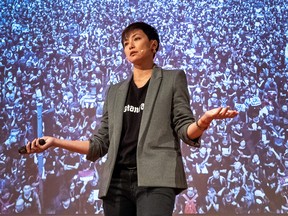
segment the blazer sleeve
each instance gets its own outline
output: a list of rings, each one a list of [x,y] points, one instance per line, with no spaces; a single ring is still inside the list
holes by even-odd
[[[187,132],[188,127],[191,123],[195,122],[195,118],[192,112],[190,105],[190,96],[189,96],[187,80],[185,72],[182,70],[178,73],[176,73],[173,84],[173,100],[172,115],[174,127],[177,134],[180,139],[187,144],[196,147],[200,147],[200,137],[192,140],[188,137]]]
[[[94,162],[95,161],[101,157],[102,157],[108,152],[109,142],[109,130],[108,123],[109,125],[108,110],[108,97],[110,88],[109,86],[103,108],[103,114],[101,119],[100,126],[97,131],[89,140],[89,150],[87,156],[86,154],[86,159]]]

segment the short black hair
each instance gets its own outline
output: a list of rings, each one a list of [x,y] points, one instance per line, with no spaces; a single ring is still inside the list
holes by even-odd
[[[123,47],[125,39],[130,32],[134,30],[139,29],[143,31],[147,36],[149,40],[156,40],[158,43],[158,47],[157,45],[156,51],[158,51],[160,43],[159,35],[157,29],[150,25],[144,22],[136,22],[132,23],[125,28],[122,33],[122,40],[121,40]]]

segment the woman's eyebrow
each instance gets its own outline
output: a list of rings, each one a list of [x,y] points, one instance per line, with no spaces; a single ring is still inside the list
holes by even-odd
[[[133,38],[137,36],[137,35],[141,35],[137,32],[135,33],[131,33],[133,34],[126,36],[128,37],[125,37],[124,41],[127,41],[130,37]]]

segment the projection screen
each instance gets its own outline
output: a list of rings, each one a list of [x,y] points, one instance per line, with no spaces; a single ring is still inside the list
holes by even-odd
[[[149,0],[132,1],[122,0],[59,0],[55,1],[35,0],[1,0],[0,5],[0,81],[1,85],[0,136],[0,214],[96,214],[103,215],[102,201],[98,197],[98,179],[106,159],[102,158],[94,163],[87,161],[85,156],[57,148],[52,148],[40,154],[28,155],[18,155],[18,148],[37,137],[52,136],[63,139],[88,140],[95,132],[100,122],[106,90],[112,85],[130,77],[132,67],[125,59],[121,42],[121,32],[129,24],[136,21],[144,21],[157,28],[160,35],[160,49],[155,58],[155,63],[164,68],[180,68],[185,70],[189,86],[191,108],[197,119],[208,109],[221,106],[228,106],[239,111],[238,118],[214,121],[201,138],[201,148],[193,148],[181,142],[182,154],[189,188],[176,197],[174,215],[203,214],[215,214],[228,215],[239,214],[288,213],[288,153],[287,128],[288,28],[288,17],[287,2],[279,0],[262,1],[252,0],[185,0],[181,1]]]

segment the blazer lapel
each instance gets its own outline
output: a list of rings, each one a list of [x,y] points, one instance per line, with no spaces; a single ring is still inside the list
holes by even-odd
[[[150,81],[146,96],[145,101],[144,110],[142,116],[139,133],[138,142],[139,144],[148,126],[149,121],[151,116],[152,110],[154,106],[155,101],[157,97],[158,92],[162,79],[162,71],[160,67],[155,66],[153,69],[152,75]]]
[[[115,143],[119,144],[121,136],[123,119],[123,111],[127,94],[129,86],[129,84],[131,79],[127,79],[127,80],[123,82],[121,86],[117,89],[117,91],[114,104],[114,114],[113,118],[114,130],[115,135],[114,138],[114,143]],[[118,149],[118,146],[117,147]]]

